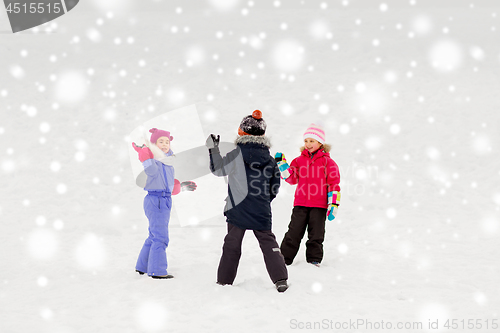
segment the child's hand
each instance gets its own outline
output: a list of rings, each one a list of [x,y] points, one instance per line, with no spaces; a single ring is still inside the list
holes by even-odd
[[[327,216],[329,221],[333,221],[331,220],[335,219],[338,209],[338,205],[332,204],[330,206],[329,204]]]
[[[286,180],[290,175],[289,170],[288,172],[289,166],[287,162],[283,153],[279,152],[277,152],[274,157],[276,161],[280,171],[281,175],[282,178]]]
[[[192,191],[196,190],[197,186],[195,182],[191,181],[185,181],[180,184],[181,186],[181,191]]]
[[[174,180],[174,189],[173,187],[172,195],[176,195],[180,193],[182,191],[192,191],[196,190],[197,186],[195,182],[191,181],[186,181],[181,183],[179,180],[175,179]]]
[[[146,160],[154,158],[154,156],[150,149],[144,145],[139,147],[133,141],[132,145],[134,149],[138,152],[139,156],[139,160],[142,162],[146,161]]]
[[[211,149],[213,148],[217,148],[219,145],[220,139],[220,135],[217,135],[217,138],[214,134],[210,134],[207,138],[206,143],[207,148]]]
[[[277,152],[274,157],[277,163],[278,163],[282,161],[284,161],[286,164],[286,160],[284,154],[280,152]]]
[[[328,211],[327,216],[329,221],[331,221],[335,219],[340,201],[340,197],[341,197],[340,193],[336,191],[332,191],[328,192]]]

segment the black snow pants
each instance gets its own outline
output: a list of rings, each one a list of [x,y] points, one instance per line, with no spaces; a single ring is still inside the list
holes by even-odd
[[[236,276],[239,262],[241,255],[241,247],[244,235],[246,230],[238,227],[228,222],[228,232],[224,240],[223,250],[218,269],[217,282],[221,284],[232,284]],[[264,257],[266,268],[273,283],[282,280],[288,279],[287,269],[282,255],[275,237],[271,230],[252,230],[258,241]]]
[[[323,244],[325,233],[325,224],[327,209],[323,208],[296,206],[293,209],[289,228],[284,237],[281,244],[281,252],[285,259],[287,265],[291,265],[299,249],[301,241],[307,228],[308,234],[308,239],[306,243],[306,258],[307,262],[321,262],[323,258]]]

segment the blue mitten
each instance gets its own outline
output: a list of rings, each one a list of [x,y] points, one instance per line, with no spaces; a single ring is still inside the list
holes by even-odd
[[[328,192],[328,211],[327,216],[329,221],[331,221],[335,218],[337,213],[341,195],[338,191],[332,191]]]
[[[287,162],[283,153],[279,152],[277,152],[274,157],[278,165],[281,175],[282,178],[286,180],[290,175],[289,170],[288,172],[289,166]]]

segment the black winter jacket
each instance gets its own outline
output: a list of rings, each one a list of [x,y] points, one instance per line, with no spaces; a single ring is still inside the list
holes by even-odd
[[[246,135],[238,137],[235,143],[237,147],[222,157],[218,148],[209,149],[210,153],[210,171],[217,176],[228,176],[228,195],[224,211],[228,223],[233,224],[243,229],[260,230],[271,230],[272,225],[271,202],[278,193],[280,185],[280,173],[276,162],[269,152],[270,142],[266,136],[254,136]]]

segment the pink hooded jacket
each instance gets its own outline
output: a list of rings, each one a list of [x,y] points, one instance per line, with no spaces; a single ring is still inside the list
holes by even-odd
[[[289,169],[290,175],[285,181],[292,185],[298,184],[295,193],[294,206],[298,206],[328,208],[327,192],[331,191],[340,191],[339,183],[340,179],[339,169],[336,163],[330,158],[330,154],[321,149],[311,155],[305,148],[301,155],[292,161]]]

